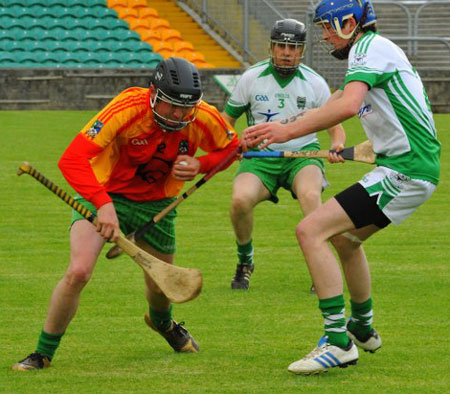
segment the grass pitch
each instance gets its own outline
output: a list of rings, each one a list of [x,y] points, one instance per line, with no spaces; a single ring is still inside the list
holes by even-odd
[[[237,165],[218,175],[179,207],[177,221],[178,265],[201,268],[204,275],[204,290],[197,300],[173,307],[175,319],[182,321],[199,342],[200,354],[175,354],[164,341],[144,324],[143,317],[146,307],[143,282],[139,268],[126,255],[111,261],[101,256],[91,281],[83,293],[78,313],[69,327],[50,369],[31,373],[18,373],[10,370],[11,365],[34,350],[44,320],[51,291],[62,276],[68,261],[68,241],[69,207],[28,176],[16,177],[17,166],[25,159],[61,187],[73,193],[55,164],[65,148],[93,113],[89,112],[0,112],[0,188],[0,393],[48,392],[53,393],[236,393],[240,392],[263,393],[440,393],[449,392],[449,235],[450,115],[436,115],[436,121],[442,148],[441,183],[433,197],[408,220],[397,228],[391,225],[364,244],[372,269],[375,325],[383,339],[383,348],[374,355],[361,352],[358,366],[332,370],[325,375],[309,377],[295,376],[288,373],[285,367],[313,349],[322,332],[322,321],[315,297],[308,295],[310,279],[295,237],[295,226],[301,217],[299,206],[286,191],[280,191],[280,204],[262,203],[256,208],[254,237],[256,269],[248,292],[230,291],[230,281],[236,265],[234,236],[228,217],[232,179]],[[358,180],[372,166],[356,163],[326,166],[331,185],[324,194],[325,199]],[[345,122],[349,145],[362,142],[364,136],[358,120]],[[326,133],[320,136],[324,148],[329,145]]]

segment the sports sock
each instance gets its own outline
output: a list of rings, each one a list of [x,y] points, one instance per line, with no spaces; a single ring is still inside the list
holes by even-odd
[[[166,331],[170,328],[172,320],[172,304],[169,309],[170,310],[164,311],[159,311],[153,310],[150,306],[149,311],[149,312],[151,320],[155,325],[158,330],[162,331]]]
[[[328,338],[327,343],[344,348],[348,345],[349,341],[346,330],[345,323],[345,301],[342,294],[331,298],[323,299],[319,299],[319,308],[321,309],[324,322],[325,334]]]
[[[36,348],[36,352],[40,354],[49,358],[51,361],[55,352],[59,346],[62,337],[64,333],[59,334],[55,334],[47,333],[43,330],[42,330],[38,340],[38,343]]]
[[[350,331],[356,335],[358,339],[364,340],[368,338],[370,332],[373,328],[373,318],[372,299],[371,297],[364,302],[360,303],[355,302],[352,300],[350,300],[351,304],[351,316],[348,323],[348,327]]]
[[[239,261],[239,263],[249,265],[253,264],[253,258],[254,250],[253,248],[252,241],[251,239],[248,243],[241,245],[240,244],[236,242],[237,246],[237,254]]]

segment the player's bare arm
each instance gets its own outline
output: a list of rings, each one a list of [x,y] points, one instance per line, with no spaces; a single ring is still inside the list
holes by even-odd
[[[330,98],[325,105],[317,109],[307,111],[303,116],[295,116],[285,120],[285,125],[280,122],[262,123],[248,128],[243,132],[241,145],[243,150],[259,146],[260,150],[273,143],[285,142],[291,139],[329,128],[342,122],[352,117],[358,113],[368,89],[367,84],[357,81],[353,81],[346,85],[342,94]]]

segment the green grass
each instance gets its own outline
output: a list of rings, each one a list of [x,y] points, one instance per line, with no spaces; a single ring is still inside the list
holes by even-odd
[[[432,198],[400,227],[389,226],[364,245],[372,268],[376,326],[383,338],[383,348],[375,355],[361,352],[357,366],[314,377],[293,376],[286,371],[287,365],[311,350],[321,334],[322,322],[315,297],[308,295],[310,282],[304,260],[296,242],[294,229],[301,216],[298,204],[283,190],[278,205],[266,202],[256,207],[254,239],[256,251],[256,267],[249,292],[231,292],[230,282],[236,263],[234,239],[228,216],[232,178],[236,165],[217,176],[180,206],[177,222],[178,265],[201,268],[204,276],[204,290],[197,300],[174,307],[174,316],[185,323],[202,347],[199,354],[174,354],[164,341],[144,325],[143,318],[146,306],[140,268],[126,256],[110,261],[100,257],[93,277],[83,294],[79,310],[64,338],[50,369],[33,373],[17,373],[10,370],[10,365],[34,350],[44,320],[51,291],[64,272],[68,258],[68,238],[69,208],[30,177],[16,177],[16,169],[23,160],[28,161],[54,182],[71,192],[55,164],[62,152],[84,123],[90,119],[93,112],[0,112],[1,143],[0,148],[0,393],[48,392],[53,393],[201,393],[400,393],[449,393],[449,301],[450,167],[450,115],[435,116],[443,148],[441,183]],[[328,198],[360,178],[371,167],[363,164],[346,163],[326,167],[331,186],[323,195]],[[357,120],[346,122],[349,144],[362,142],[365,138]],[[323,146],[328,146],[326,133],[321,134]]]

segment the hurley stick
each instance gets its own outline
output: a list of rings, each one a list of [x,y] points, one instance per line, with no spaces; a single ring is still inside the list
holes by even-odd
[[[202,287],[202,275],[200,271],[196,269],[178,267],[164,262],[153,256],[142,249],[132,242],[128,240],[121,234],[116,244],[123,250],[148,274],[170,301],[177,303],[182,303],[193,299],[199,295]],[[96,215],[74,199],[62,189],[46,178],[36,170],[29,164],[25,162],[19,166],[17,174],[21,175],[25,173],[30,175],[50,190],[83,216],[95,226],[97,225],[97,219]]]
[[[244,158],[262,157],[267,158],[267,157],[290,158],[327,158],[329,154],[331,150],[312,150],[310,151],[250,151],[242,154]],[[370,164],[375,164],[375,155],[372,148],[372,144],[369,140],[349,148],[345,148],[340,152],[338,154],[347,160],[362,162]],[[332,152],[336,153],[336,151],[331,151]]]

